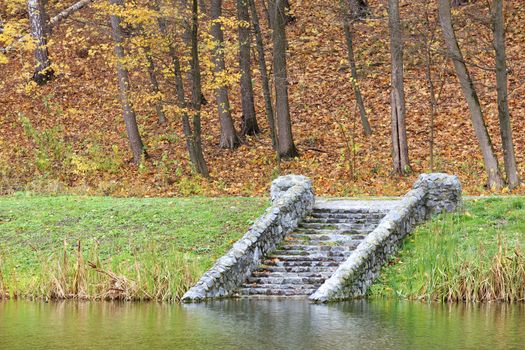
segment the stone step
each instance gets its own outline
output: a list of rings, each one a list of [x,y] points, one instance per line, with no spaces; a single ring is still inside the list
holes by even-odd
[[[337,260],[319,260],[311,261],[313,260],[308,261],[302,260],[289,261],[277,260],[264,260],[262,268],[267,269],[272,266],[279,267],[300,267],[298,266],[305,267],[337,267],[346,259],[341,259]]]
[[[322,239],[311,239],[312,235],[295,235],[292,237],[288,237],[287,243],[292,244],[296,242],[299,244],[317,245],[321,247],[323,246],[336,247],[343,247],[348,248],[349,251],[356,249],[359,244],[364,240],[360,239],[348,239],[349,236],[345,236],[344,235],[345,239],[329,238],[322,237]]]
[[[307,269],[303,271],[299,272],[287,272],[271,271],[263,269],[258,269],[252,273],[252,277],[264,277],[287,278],[321,278],[326,279],[330,277],[333,273],[333,269],[328,270],[324,269],[319,271],[311,271]]]
[[[295,285],[293,286],[302,285],[320,285],[327,279],[323,277],[299,277],[289,276],[291,277],[283,276],[271,276],[267,277],[253,276],[248,278],[244,285],[246,286],[255,285]]]
[[[356,249],[358,245],[362,242],[362,240],[348,241],[325,241],[327,240],[322,241],[310,240],[309,243],[314,244],[325,244],[343,246],[351,248],[352,251]]]
[[[289,238],[294,239],[300,240],[307,241],[309,245],[317,245],[317,243],[312,243],[320,241],[326,243],[329,242],[339,242],[343,243],[345,242],[362,241],[365,237],[365,235],[360,235],[354,234],[356,235],[342,234],[331,234],[324,232],[320,233],[292,233],[288,235]]]
[[[366,230],[362,229],[354,229],[350,228],[329,230],[327,229],[316,229],[310,228],[300,227],[296,229],[292,233],[312,234],[341,235],[366,235],[373,231],[373,229]]]
[[[307,217],[313,219],[340,219],[344,220],[371,219],[381,219],[387,214],[382,212],[372,213],[341,213],[319,212],[314,211]]]
[[[263,260],[261,265],[256,269],[239,290],[239,295],[268,295],[283,296],[310,295],[333,274],[336,269],[351,255],[353,251],[362,241],[379,223],[384,216],[386,212],[366,208],[360,209],[343,209],[315,208],[309,217],[305,218],[294,232],[287,234],[284,241],[270,256]]]
[[[319,252],[321,251],[309,251],[303,250],[285,249],[287,250],[281,249],[279,249],[275,251],[274,250],[273,254],[284,255],[304,256],[308,256],[315,253]]]
[[[253,295],[257,295],[264,296],[262,295],[271,296],[298,296],[303,295],[305,296],[313,294],[317,289],[318,287],[314,288],[304,289],[282,289],[278,287],[270,286],[268,287],[258,287],[254,288],[248,287],[244,287],[239,290],[239,294],[243,296]]]
[[[348,252],[352,250],[351,247],[343,246],[319,245],[303,245],[301,241],[298,240],[294,241],[288,241],[286,245],[279,247],[278,250],[284,252],[294,251],[313,252],[320,252],[318,251],[327,252]]]
[[[318,218],[320,217],[306,217],[301,223],[318,223],[331,224],[329,223],[336,224],[359,224],[374,225],[378,225],[382,218],[372,218],[368,217],[358,218],[342,218],[324,217]]]
[[[368,233],[372,231],[378,225],[360,224],[334,223],[314,223],[302,222],[298,225],[298,229],[315,230],[334,230],[355,232],[364,233]]]
[[[387,211],[380,210],[368,208],[354,208],[350,209],[336,208],[317,208],[313,207],[312,214],[331,214],[333,215],[338,214],[351,215],[355,214],[378,215],[382,215],[380,214],[386,215]]]
[[[261,267],[256,270],[257,273],[300,273],[330,273],[330,275],[336,270],[339,265],[327,266],[276,266],[267,266]]]
[[[317,254],[313,254],[308,256],[288,255],[273,255],[262,261],[265,263],[268,261],[303,261],[307,262],[312,261],[312,262],[321,261],[344,261],[350,254],[350,252],[346,253],[340,253],[333,255]]]
[[[268,284],[260,283],[262,284],[252,283],[253,284],[247,283],[245,283],[241,286],[244,288],[276,288],[286,290],[286,289],[291,290],[298,290],[317,289],[322,283],[323,282],[319,283],[313,283],[291,284],[282,284],[276,285]]]
[[[283,250],[279,249],[272,253],[272,257],[277,256],[283,256],[306,257],[311,257],[309,258],[316,257],[339,257],[343,256],[346,257],[350,255],[351,251],[347,249],[345,250],[338,250],[316,251],[294,250]]]

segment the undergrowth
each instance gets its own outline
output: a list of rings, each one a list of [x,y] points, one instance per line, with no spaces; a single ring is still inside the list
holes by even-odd
[[[15,269],[11,275],[12,283],[10,287],[0,285],[4,298],[13,298],[53,300],[65,299],[104,300],[141,300],[172,301],[180,299],[187,289],[196,282],[205,267],[198,257],[174,251],[168,259],[156,256],[155,251],[150,248],[144,253],[135,255],[133,260],[126,264],[120,264],[115,273],[108,264],[102,263],[96,245],[90,252],[83,252],[81,242],[77,241],[77,251],[71,251],[65,240],[63,252],[49,255],[43,254],[40,261],[42,268],[37,270],[30,276],[17,276]]]
[[[265,199],[234,198],[136,199],[68,196],[46,197],[24,194],[0,198],[0,298],[51,299],[147,300],[166,301],[178,300],[184,293],[244,232],[267,204]]]
[[[453,214],[444,214],[416,230],[407,240],[397,258],[393,259],[383,270],[379,281],[370,288],[371,297],[395,297],[405,299],[452,302],[463,301],[467,302],[500,301],[512,302],[525,300],[525,259],[522,246],[525,241],[525,198],[493,198],[481,200],[467,201],[465,211]]]

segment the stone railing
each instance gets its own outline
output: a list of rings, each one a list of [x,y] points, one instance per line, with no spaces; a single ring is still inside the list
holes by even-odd
[[[216,261],[213,267],[205,273],[195,286],[190,289],[182,298],[182,302],[198,302],[206,299],[231,296],[234,292],[260,263],[263,257],[274,249],[283,240],[285,235],[296,228],[299,221],[312,210],[315,199],[311,182],[307,177],[295,175],[288,175],[280,177],[273,181],[271,189],[271,198],[272,204],[240,240],[236,242],[227,254]]]
[[[334,273],[309,299],[315,302],[328,302],[364,296],[368,288],[378,276],[381,268],[397,250],[405,236],[411,232],[417,224],[429,218],[432,214],[444,211],[453,211],[462,205],[461,194],[461,186],[457,177],[439,173],[421,175],[415,184],[412,190],[407,193],[396,207],[389,211],[379,224],[354,251],[346,261],[342,263]]]

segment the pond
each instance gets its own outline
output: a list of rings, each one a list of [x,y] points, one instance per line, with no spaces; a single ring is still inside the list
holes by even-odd
[[[388,301],[360,301],[323,305],[310,304],[307,300],[264,300],[243,299],[218,301],[196,305],[185,305],[142,303],[72,302],[47,303],[18,301],[0,302],[0,349],[207,349],[441,349],[523,349],[525,342],[525,306],[520,304],[451,305]]]

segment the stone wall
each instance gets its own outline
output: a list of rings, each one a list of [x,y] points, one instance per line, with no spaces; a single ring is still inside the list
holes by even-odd
[[[430,215],[444,211],[451,212],[462,206],[461,185],[457,177],[442,173],[421,174],[413,187],[415,189],[422,188],[426,191],[427,195],[425,204],[428,210],[428,214]]]
[[[280,177],[272,182],[271,197],[272,204],[240,240],[236,242],[227,254],[216,261],[213,267],[204,274],[197,284],[190,289],[182,298],[182,302],[198,302],[210,298],[225,297],[230,296],[244,281],[259,264],[265,255],[275,249],[287,233],[295,229],[301,219],[311,211],[315,200],[311,181],[303,176],[290,175]]]
[[[353,298],[365,295],[368,288],[379,275],[381,268],[397,250],[405,236],[411,232],[417,224],[429,218],[432,214],[444,211],[454,211],[462,204],[461,197],[461,186],[457,177],[439,173],[421,175],[415,184],[413,189],[404,196],[399,204],[386,215],[375,230],[370,233],[345,262],[341,264],[334,273],[309,299],[315,302],[326,302]]]

